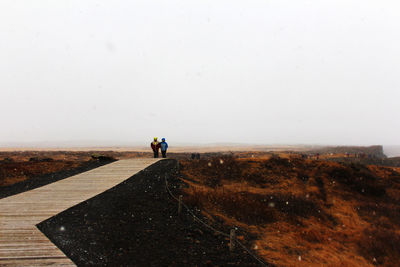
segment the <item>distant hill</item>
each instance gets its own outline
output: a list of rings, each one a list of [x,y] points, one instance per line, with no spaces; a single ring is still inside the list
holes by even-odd
[[[386,145],[383,147],[385,155],[387,155],[389,157],[400,157],[400,145],[397,145],[387,146]]]
[[[386,156],[383,151],[383,146],[379,145],[375,145],[373,146],[337,146],[333,147],[329,146],[314,150],[311,152],[318,152],[323,154],[326,153],[343,154],[348,153],[352,154],[359,153],[364,153],[367,155],[371,155],[375,157],[382,158],[386,158]]]

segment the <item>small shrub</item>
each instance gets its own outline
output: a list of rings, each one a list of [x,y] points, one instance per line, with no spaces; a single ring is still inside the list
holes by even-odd
[[[324,234],[314,229],[308,229],[301,234],[300,238],[301,238],[308,241],[312,243],[320,243],[324,241],[325,240],[324,235]]]
[[[252,184],[258,185],[262,185],[266,183],[267,181],[267,180],[263,174],[259,172],[254,172],[252,173],[251,173],[246,176],[245,175],[245,180]]]
[[[264,167],[267,169],[275,169],[281,167],[289,167],[290,165],[290,163],[288,159],[279,157],[279,156],[274,155],[264,163]]]
[[[94,155],[91,155],[91,158],[94,160],[107,162],[105,161],[115,161],[116,159],[114,157],[110,156],[96,154],[92,154]]]
[[[297,178],[304,182],[307,182],[309,179],[310,178],[308,174],[303,170],[299,170],[297,173]]]
[[[386,194],[385,185],[381,179],[375,175],[363,165],[359,164],[352,164],[346,167],[345,165],[329,167],[324,170],[327,175],[331,178],[346,186],[351,190],[359,193],[363,195],[371,196],[380,197]]]
[[[3,160],[3,162],[7,163],[10,162],[14,162],[14,160],[13,159],[9,157],[5,157]]]
[[[369,261],[373,261],[375,257],[376,264],[388,266],[397,266],[400,261],[400,235],[390,229],[373,228],[375,229],[366,229],[363,234],[363,237],[358,241],[358,245],[359,251],[362,256]]]
[[[327,198],[326,195],[327,197],[326,191],[324,186],[324,182],[322,178],[320,177],[316,177],[315,180],[316,183],[318,188],[319,188],[319,190],[323,200],[324,201],[326,202]]]
[[[269,223],[286,218],[286,220],[298,223],[297,217],[307,217],[314,216],[325,220],[327,219],[331,220],[332,218],[326,214],[315,204],[310,201],[298,197],[282,195],[277,195],[269,196],[247,192],[237,192],[223,191],[219,189],[215,190],[200,190],[192,188],[186,193],[185,200],[189,204],[196,207],[201,208],[217,209],[225,214],[245,223],[253,225]]]
[[[400,208],[398,205],[394,204],[385,203],[381,202],[378,206],[375,202],[371,203],[367,203],[362,205],[361,204],[358,210],[358,214],[367,220],[371,220],[371,215],[373,219],[375,217],[377,218],[384,217],[388,219],[390,221],[395,224],[400,224]]]

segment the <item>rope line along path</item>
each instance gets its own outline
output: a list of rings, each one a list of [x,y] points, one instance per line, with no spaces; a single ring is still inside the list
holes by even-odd
[[[0,199],[0,266],[74,266],[76,265],[48,239],[42,232],[37,229],[36,225],[41,222],[69,208],[105,191],[129,178],[143,169],[156,162],[159,159],[143,158],[120,160],[70,177],[54,183],[12,196]]]
[[[216,233],[226,237],[231,238],[231,235],[223,232],[219,230],[208,224],[201,219],[197,216],[194,213],[182,200],[181,202],[182,206],[189,212],[191,216],[193,216],[194,220],[199,222],[206,227]],[[269,266],[257,256],[241,242],[235,237],[234,238],[234,242],[239,245],[262,266]],[[180,201],[171,191],[169,188],[167,174],[165,174],[165,185],[166,189],[170,196],[178,202]]]

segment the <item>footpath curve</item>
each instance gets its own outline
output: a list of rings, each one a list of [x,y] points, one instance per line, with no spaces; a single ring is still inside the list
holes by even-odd
[[[99,194],[120,183],[159,160],[160,159],[142,158],[130,159],[120,160],[83,173],[78,174],[54,183],[22,193],[12,196],[0,199],[0,266],[75,266],[75,264],[61,251],[41,232],[37,229],[36,225],[41,222],[71,207]],[[60,231],[64,231],[61,227]]]

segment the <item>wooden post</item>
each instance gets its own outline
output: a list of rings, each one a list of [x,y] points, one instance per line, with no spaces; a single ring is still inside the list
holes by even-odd
[[[179,160],[177,160],[177,174],[179,174],[180,169]]]
[[[235,238],[235,229],[231,229],[230,232],[230,243],[229,245],[230,251],[233,251],[235,246],[234,242]]]
[[[165,174],[165,183],[166,181],[165,189],[168,194],[168,176],[166,172]]]
[[[178,214],[180,214],[182,210],[182,200],[183,196],[181,195],[179,195],[178,210]]]

